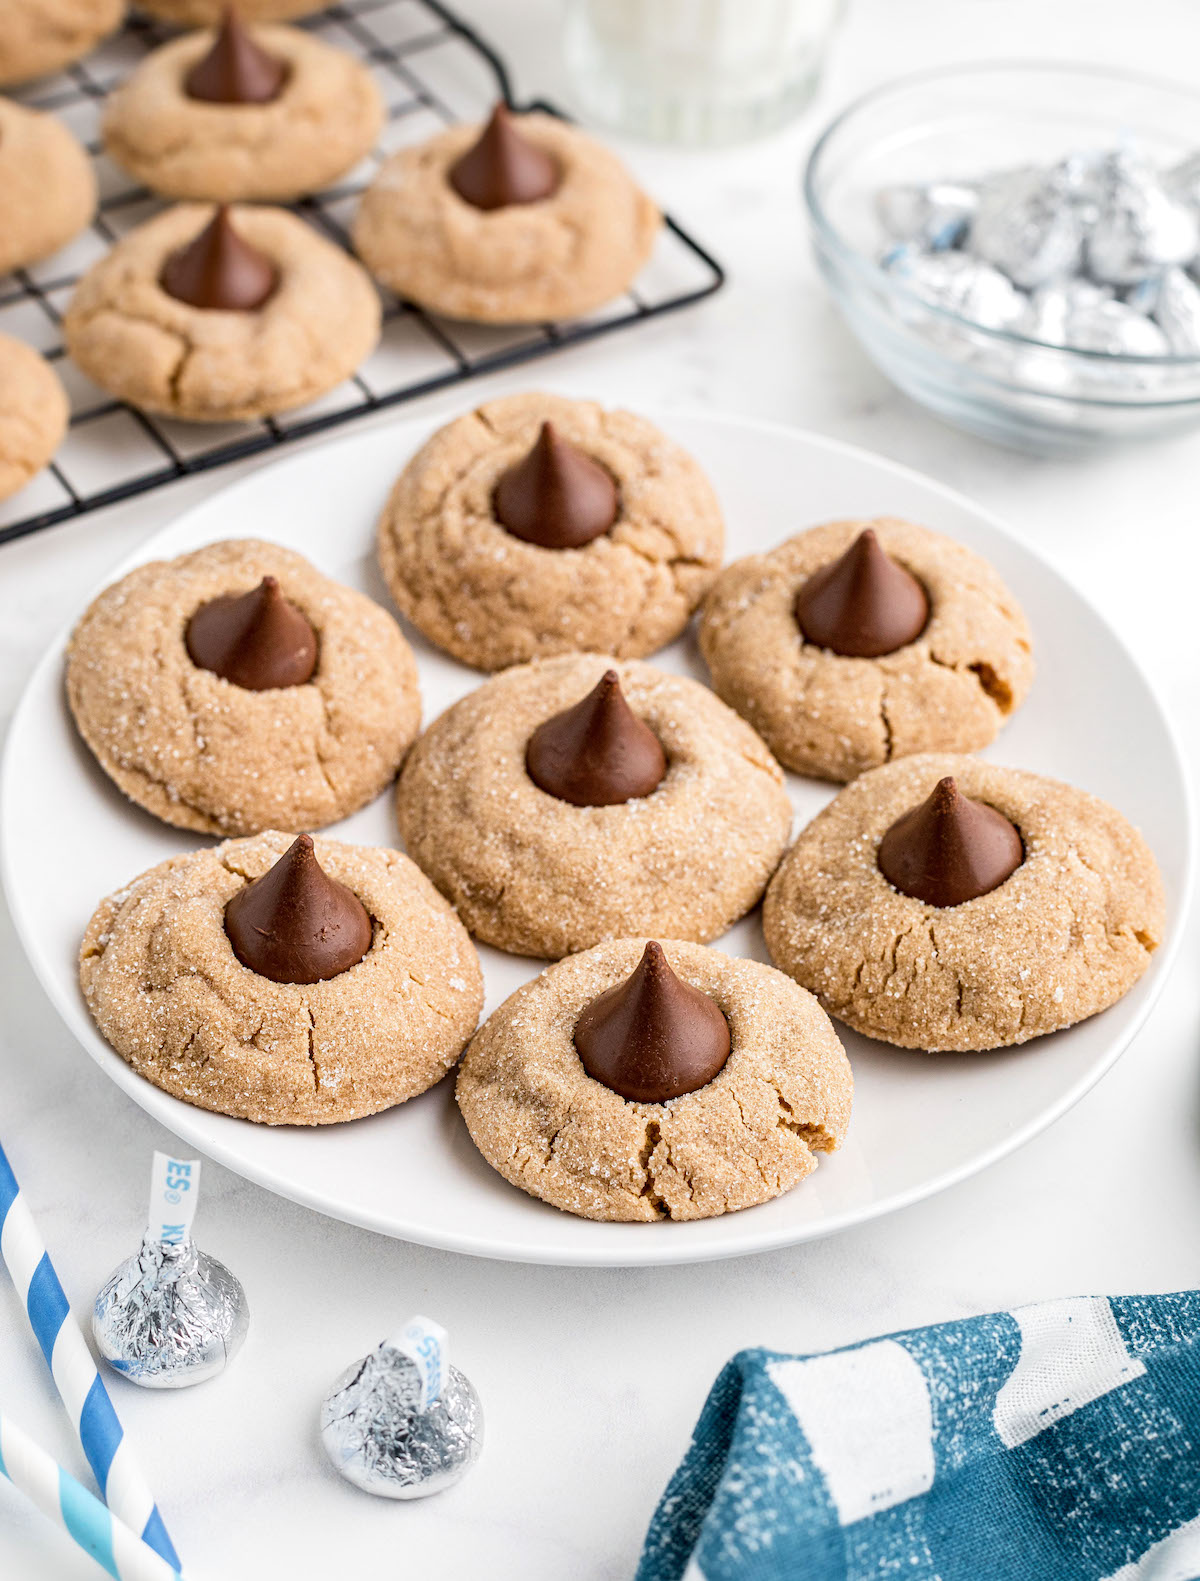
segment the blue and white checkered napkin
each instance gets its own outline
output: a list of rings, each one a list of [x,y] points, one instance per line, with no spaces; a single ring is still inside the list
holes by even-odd
[[[789,1356],[758,1349],[741,1352],[723,1369],[704,1406],[694,1437],[652,1520],[636,1581],[1079,1581],[1195,1581],[1200,1568],[1200,1291],[1172,1295],[1066,1299],[908,1332],[824,1355]]]

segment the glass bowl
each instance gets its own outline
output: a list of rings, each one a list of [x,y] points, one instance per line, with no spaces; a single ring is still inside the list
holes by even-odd
[[[996,442],[1041,453],[1087,452],[1111,443],[1169,432],[1200,423],[1200,357],[1116,355],[1063,348],[1005,329],[987,329],[921,297],[876,261],[888,242],[873,205],[878,189],[898,183],[970,179],[1027,163],[1045,166],[1073,152],[1132,146],[1157,165],[1172,164],[1200,145],[1200,94],[1176,84],[1106,69],[1017,62],[925,72],[894,82],[857,100],[829,126],[812,149],[803,188],[818,266],[851,330],[880,369],[907,394],[949,422]]]

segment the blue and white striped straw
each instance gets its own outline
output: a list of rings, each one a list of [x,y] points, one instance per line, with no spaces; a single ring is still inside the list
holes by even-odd
[[[25,1433],[0,1412],[0,1471],[102,1566],[115,1581],[180,1581],[179,1571],[113,1515],[105,1505],[63,1469]]]
[[[0,1250],[64,1405],[75,1428],[104,1499],[118,1518],[177,1570],[181,1565],[153,1498],[143,1478],[87,1344],[74,1317],[7,1158],[0,1145]]]

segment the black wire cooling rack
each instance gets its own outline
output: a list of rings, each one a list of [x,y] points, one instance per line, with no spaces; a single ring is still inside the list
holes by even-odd
[[[725,276],[717,261],[669,216],[654,256],[629,293],[582,319],[510,328],[469,325],[432,316],[413,304],[383,293],[384,326],[380,345],[352,379],[305,408],[253,423],[197,425],[155,417],[114,400],[75,369],[62,348],[61,320],[77,279],[119,238],[163,205],[108,161],[101,150],[99,123],[104,97],[147,53],[171,36],[159,23],[134,15],[119,34],[63,74],[12,95],[30,106],[55,112],[94,155],[100,189],[100,206],[93,224],[66,249],[41,264],[0,279],[0,330],[33,345],[55,364],[71,399],[71,426],[53,464],[15,497],[0,503],[0,543],[167,484],[177,478],[231,462],[498,369],[513,366],[697,302],[720,288]],[[375,153],[341,183],[293,206],[342,245],[348,245],[348,225],[360,194],[386,156],[458,120],[482,118],[499,96],[512,103],[511,83],[503,60],[483,38],[437,0],[347,0],[297,24],[356,55],[372,69],[384,95],[388,120]],[[539,101],[525,107],[557,112]]]

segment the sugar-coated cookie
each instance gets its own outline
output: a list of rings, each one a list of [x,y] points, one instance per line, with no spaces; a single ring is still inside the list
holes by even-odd
[[[554,958],[610,938],[644,934],[707,941],[718,936],[757,902],[787,842],[792,813],[777,764],[752,730],[708,690],[692,680],[666,674],[645,664],[580,653],[513,668],[479,686],[435,720],[413,749],[397,786],[397,810],[406,849],[456,907],[473,935],[512,953]],[[548,791],[532,777],[571,768],[570,720],[586,726],[588,712],[599,730],[576,744],[581,775],[626,772],[644,747],[650,752],[649,779],[616,788],[609,804],[580,804],[565,797],[579,792],[578,780]],[[531,741],[553,720],[565,727],[567,752],[530,758]],[[610,669],[622,696],[604,695],[603,681]]]
[[[268,1124],[322,1124],[350,1120],[386,1109],[426,1090],[452,1067],[475,1026],[482,1003],[482,979],[476,953],[455,914],[412,863],[398,852],[317,839],[312,848],[322,881],[344,887],[369,918],[364,955],[345,970],[318,981],[275,981],[242,963],[227,930],[230,905],[287,858],[294,844],[286,833],[269,832],[170,858],[138,877],[99,905],[84,934],[79,965],[82,992],[101,1034],[131,1067],[166,1092],[200,1108]]]
[[[725,531],[717,498],[697,461],[645,418],[589,402],[532,392],[492,401],[439,430],[409,462],[394,487],[378,527],[380,565],[397,606],[431,641],[465,663],[487,671],[567,651],[586,650],[643,657],[677,637],[719,570]],[[507,513],[522,537],[500,519],[508,478],[529,484]]]
[[[66,394],[50,364],[33,349],[5,335],[0,335],[0,499],[6,499],[23,487],[51,460],[66,430],[69,412]]]
[[[355,248],[377,280],[431,310],[456,318],[493,323],[527,323],[579,315],[596,309],[629,287],[650,255],[662,221],[656,206],[639,188],[618,158],[587,134],[548,114],[503,117],[487,125],[460,125],[441,132],[424,144],[399,151],[386,162],[365,194],[353,226]],[[518,158],[546,163],[552,173],[545,195],[495,203],[485,192],[471,202],[456,190],[451,177],[463,157],[488,138],[481,157],[486,172],[495,173],[516,140]]]
[[[215,211],[205,205],[181,204],[148,220],[125,237],[80,280],[63,322],[68,349],[82,370],[114,395],[148,411],[203,422],[241,421],[303,406],[348,377],[376,345],[381,322],[378,296],[360,266],[296,215],[282,209],[252,206]],[[182,299],[166,290],[170,263],[185,256],[192,260],[191,285],[236,287],[241,296]]]
[[[151,189],[172,198],[235,201],[281,201],[325,187],[356,164],[371,150],[384,118],[381,95],[369,70],[349,54],[297,28],[265,25],[247,29],[228,19],[220,35],[210,31],[186,34],[156,49],[108,99],[103,120],[104,144],[110,157]],[[188,77],[212,55],[215,47],[223,50],[226,82],[214,84],[217,92],[274,93],[262,102],[231,102],[194,96]],[[257,61],[268,82],[257,87],[252,74]],[[230,27],[235,30],[233,46],[227,43]],[[255,51],[247,67],[244,55]]]
[[[762,913],[766,942],[776,964],[817,995],[829,1013],[867,1035],[906,1047],[936,1051],[988,1049],[1015,1044],[1071,1025],[1112,1005],[1141,977],[1165,932],[1164,898],[1158,870],[1145,841],[1118,811],[1096,797],[1052,779],[958,755],[921,753],[865,773],[844,789],[803,831],[770,885]],[[997,813],[1017,830],[1016,866],[992,888],[958,904],[931,903],[899,890],[880,867],[902,872],[884,836],[914,811],[928,819],[940,785],[948,779],[985,813],[969,809],[975,820]],[[925,828],[926,848],[915,847],[913,870],[927,883],[939,849],[959,864],[951,882],[963,881],[961,828],[955,826],[948,840]],[[892,835],[892,843],[913,844],[912,824]],[[995,869],[995,879],[1011,866],[1011,858]]]
[[[216,834],[315,829],[342,818],[377,795],[391,781],[420,724],[416,661],[394,620],[369,598],[326,578],[298,554],[258,540],[234,540],[210,545],[176,560],[140,566],[101,593],[81,618],[68,645],[66,668],[67,695],[77,726],[102,767],[125,794],[156,816],[179,827]],[[246,601],[242,623],[229,634],[233,658],[268,663],[280,629],[285,650],[293,627],[308,636],[315,658],[309,678],[289,685],[288,673],[260,677],[278,683],[253,689],[195,661],[197,613],[215,604],[218,621],[234,598]],[[275,602],[263,610],[253,607],[265,577],[276,581]]]
[[[701,1219],[765,1202],[792,1188],[816,1168],[818,1153],[834,1151],[845,1138],[854,1088],[850,1067],[833,1027],[813,996],[768,966],[684,942],[652,943],[680,982],[708,997],[727,1024],[728,1060],[706,1084],[664,1102],[632,1101],[587,1072],[576,1044],[580,1019],[597,1000],[646,970],[646,940],[623,938],[566,958],[514,992],[489,1018],[468,1045],[456,1084],[458,1102],[474,1141],[490,1164],[511,1183],[559,1209],[591,1219],[642,1222]]]
[[[0,98],[0,275],[21,268],[56,253],[88,225],[96,209],[96,180],[87,154],[68,128],[51,115]]]
[[[19,83],[54,72],[89,53],[100,41],[119,26],[125,10],[123,0],[0,0],[0,86]],[[7,134],[0,129],[0,140]]]
[[[964,546],[921,526],[890,518],[833,522],[805,531],[769,552],[735,561],[724,570],[705,601],[698,638],[717,693],[752,723],[786,768],[821,778],[846,781],[867,769],[918,751],[974,751],[988,744],[1028,693],[1034,670],[1029,628],[1013,596],[990,565]],[[817,640],[804,632],[797,612],[803,601]],[[839,579],[831,587],[827,573],[837,570]],[[848,651],[832,651],[831,639]]]

